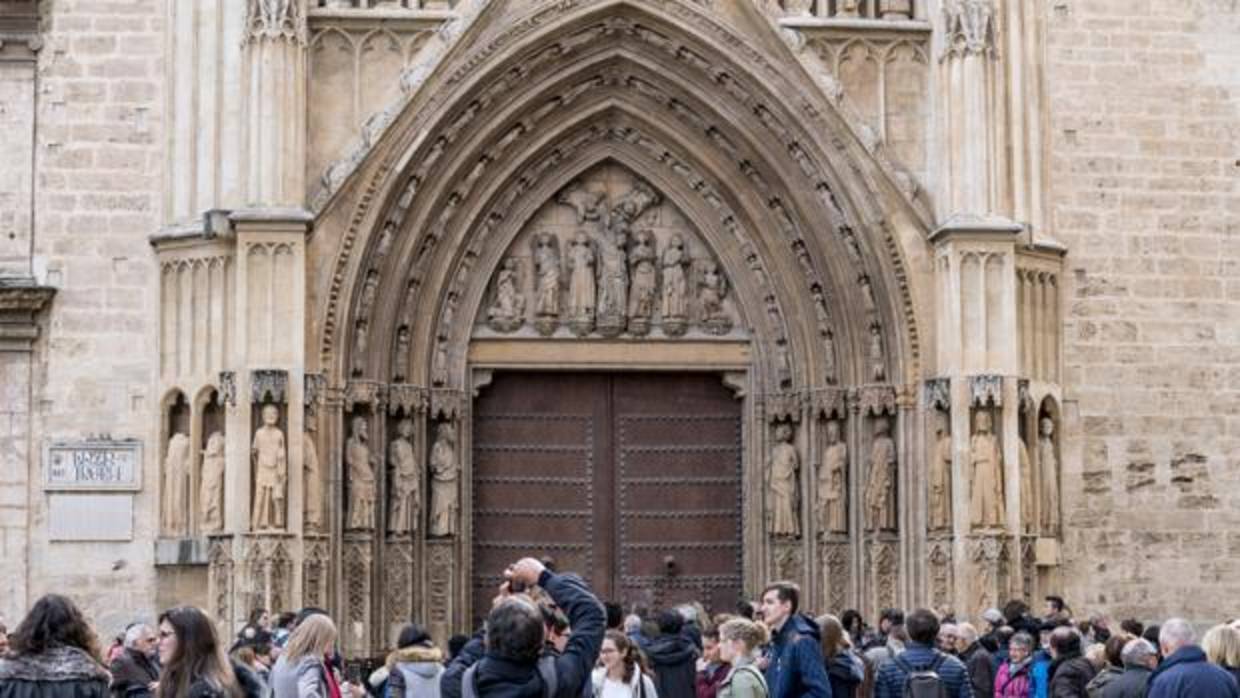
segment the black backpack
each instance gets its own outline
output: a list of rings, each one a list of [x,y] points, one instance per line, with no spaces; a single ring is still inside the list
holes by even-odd
[[[927,667],[915,668],[900,656],[893,657],[893,661],[906,674],[902,695],[906,698],[948,698],[947,688],[938,672],[947,657],[943,654],[936,651],[934,661]]]
[[[554,698],[558,688],[558,679],[555,667],[555,656],[545,655],[538,659],[537,669],[543,683],[543,698]],[[466,670],[462,678],[461,698],[480,698],[477,688],[477,679],[476,674],[479,663],[475,663]]]

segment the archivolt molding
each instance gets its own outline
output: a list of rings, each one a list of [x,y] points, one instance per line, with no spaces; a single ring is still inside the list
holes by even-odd
[[[720,52],[675,40],[649,26],[660,24],[660,18],[643,15],[639,21],[624,16],[588,17],[584,27],[554,27],[558,41],[533,42],[541,48],[518,58],[510,69],[488,72],[499,77],[487,83],[451,88],[478,73],[476,65],[498,50],[495,41],[480,49],[446,79],[447,89],[435,89],[418,115],[446,111],[446,94],[459,94],[467,105],[442,122],[448,125],[415,143],[393,143],[387,158],[375,163],[369,185],[359,193],[358,204],[341,241],[322,329],[321,358],[326,366],[341,359],[340,306],[345,281],[378,268],[403,229],[430,230],[420,238],[421,249],[412,258],[416,267],[418,258],[431,254],[438,239],[473,188],[504,150],[533,130],[533,124],[590,89],[607,86],[607,79],[595,76],[576,85],[576,90],[548,97],[543,109],[533,109],[526,119],[501,128],[493,148],[476,159],[457,157],[471,166],[460,187],[450,192],[432,209],[439,213],[438,219],[428,225],[405,220],[416,199],[426,201],[422,185],[448,150],[478,130],[477,117],[489,105],[512,101],[511,92],[519,90],[532,94],[528,86],[538,84],[534,74],[562,64],[564,57],[578,52],[616,50],[602,39],[621,37],[661,48],[657,60],[674,62],[676,75],[696,72],[698,81],[729,94],[732,113],[746,112],[759,120],[767,134],[783,145],[793,163],[810,179],[846,253],[862,255],[858,239],[881,238],[886,255],[885,270],[896,288],[884,290],[882,297],[901,295],[903,326],[889,352],[907,361],[888,361],[888,366],[902,365],[914,371],[918,356],[916,321],[898,244],[887,225],[873,211],[877,204],[844,195],[847,207],[861,212],[855,225],[849,225],[835,192],[847,184],[860,184],[874,190],[848,146],[838,137],[831,139],[835,150],[844,152],[856,182],[839,183],[813,138],[780,107],[781,99],[749,84],[749,78],[733,67],[717,67],[704,58],[702,51]],[[774,199],[770,203],[778,228],[801,245],[795,252],[799,259],[809,259],[808,246],[797,230],[798,204]],[[573,2],[540,10],[496,39],[508,44],[540,27],[550,17],[570,10]],[[725,151],[729,148],[724,130],[700,123],[702,118],[675,97],[669,97],[666,105],[677,117],[701,127],[705,135]],[[745,44],[712,21],[676,3],[647,2],[693,20],[693,26],[723,33],[730,50]],[[365,225],[375,218],[374,198],[397,169],[410,172],[398,186],[387,185],[393,200],[381,212],[387,212],[382,224]],[[358,234],[364,227],[378,230],[372,243],[370,264],[363,268],[360,255],[353,254]],[[776,69],[752,48],[745,48],[746,57],[755,66],[774,75]],[[823,114],[807,99],[797,106],[815,122],[823,122]],[[820,280],[809,281],[811,295],[826,298],[828,290]],[[457,273],[464,275],[475,261],[467,250]],[[885,284],[882,272],[873,280],[863,266],[859,275],[871,283]],[[446,298],[445,310],[450,313],[459,296]],[[751,160],[742,160],[740,167],[756,170]],[[398,168],[397,156],[415,167]],[[480,233],[495,222],[489,219],[481,223]],[[646,99],[661,101],[659,94],[646,94]],[[805,185],[788,188],[804,194]],[[630,82],[628,86],[639,92],[642,85]],[[634,4],[610,2],[589,5],[613,5]],[[574,56],[573,65],[582,61]]]

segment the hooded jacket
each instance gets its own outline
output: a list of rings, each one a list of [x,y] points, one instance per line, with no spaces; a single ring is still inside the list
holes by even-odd
[[[788,618],[775,634],[766,654],[768,663],[764,673],[767,682],[770,698],[832,698],[831,688],[822,659],[820,640],[821,634],[815,621],[803,615],[795,614]]]
[[[606,616],[602,605],[578,576],[543,571],[538,584],[566,614],[572,629],[564,652],[553,660],[557,681],[555,698],[578,698],[590,677],[599,654],[605,630]],[[474,663],[479,664],[475,675],[478,698],[542,698],[543,683],[536,661],[522,662],[486,652],[483,635],[480,631],[452,661],[440,680],[440,694],[442,698],[460,698],[464,674]]]
[[[0,656],[0,698],[108,698],[110,677],[107,671],[86,652],[76,647],[56,646],[37,654]]]
[[[443,655],[439,647],[412,646],[396,650],[389,655],[386,663],[389,672],[385,698],[440,698],[440,678],[444,671],[442,663]]]
[[[863,660],[851,650],[845,650],[838,653],[827,661],[826,667],[832,698],[853,698],[858,694],[858,689],[865,677],[865,669]]]
[[[645,651],[655,676],[655,687],[660,698],[696,698],[696,660],[699,652],[690,635],[682,632],[676,635],[661,635],[653,639]]]
[[[1165,659],[1150,679],[1148,698],[1231,698],[1240,697],[1240,689],[1235,678],[1227,671],[1208,662],[1204,652],[1199,646],[1191,645],[1177,650]]]

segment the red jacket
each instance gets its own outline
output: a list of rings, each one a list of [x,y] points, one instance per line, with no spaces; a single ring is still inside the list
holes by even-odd
[[[709,666],[706,670],[697,672],[695,682],[695,688],[696,698],[716,698],[719,687],[727,676],[731,665],[721,663]]]

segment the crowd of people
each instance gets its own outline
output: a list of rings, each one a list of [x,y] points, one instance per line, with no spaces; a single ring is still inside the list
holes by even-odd
[[[324,609],[310,608],[273,617],[257,609],[232,643],[218,635],[215,622],[202,610],[187,606],[164,610],[153,625],[135,622],[104,651],[86,618],[69,598],[52,594],[39,599],[11,634],[0,623],[0,698],[544,698],[1240,698],[1240,620],[1211,627],[1198,642],[1194,627],[1178,617],[1153,626],[1128,618],[1114,632],[1099,614],[1077,622],[1062,598],[1050,596],[1040,617],[1019,599],[978,614],[978,625],[960,621],[946,609],[883,610],[872,628],[856,610],[813,617],[801,609],[799,587],[787,581],[769,584],[756,603],[742,601],[733,612],[709,615],[699,603],[653,612],[627,614],[617,604],[602,604],[579,575],[557,572],[539,560],[524,558],[510,567],[482,627],[472,637],[455,636],[445,652],[419,624],[407,624],[396,639],[396,647],[370,675],[347,681],[334,622]]]

